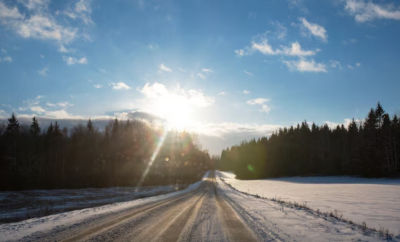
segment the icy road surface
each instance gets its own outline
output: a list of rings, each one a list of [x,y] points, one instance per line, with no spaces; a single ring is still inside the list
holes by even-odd
[[[212,171],[206,174],[201,181],[190,186],[184,190],[168,194],[132,201],[64,213],[36,219],[32,219],[16,223],[0,225],[0,241],[142,241],[287,241],[384,241],[377,233],[364,232],[354,226],[349,225],[330,218],[322,218],[306,211],[283,207],[278,203],[246,195],[232,189],[221,180],[220,174]]]

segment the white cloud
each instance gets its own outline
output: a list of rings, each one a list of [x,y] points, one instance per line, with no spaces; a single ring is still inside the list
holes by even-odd
[[[218,95],[223,95],[227,94],[223,91],[224,92],[219,92]]]
[[[0,0],[0,23],[5,26],[15,31],[19,35],[24,38],[30,38],[56,41],[60,44],[67,44],[71,42],[79,36],[87,39],[87,28],[83,28],[78,24],[73,25],[65,21],[61,21],[57,16],[60,12],[56,10],[55,14],[49,9],[50,0],[19,0],[17,1],[9,1],[7,4]],[[90,5],[90,1],[84,0],[80,0],[75,6],[74,10],[61,11],[63,13],[71,13],[66,16],[79,19],[86,23],[92,23],[90,16],[91,12]]]
[[[247,90],[244,90],[243,93],[247,95],[248,94],[251,92]]]
[[[82,57],[81,59],[77,59],[73,57],[63,56],[63,60],[68,64],[66,65],[82,64],[86,64],[88,63],[86,57]]]
[[[59,107],[66,108],[74,106],[74,105],[68,102],[64,102],[54,103],[47,102],[46,105],[50,107]]]
[[[159,83],[155,83],[151,85],[147,82],[142,89],[139,89],[140,92],[145,95],[147,99],[154,100],[162,100],[169,101],[173,100],[189,104],[195,107],[206,107],[212,105],[214,102],[214,98],[204,95],[204,93],[200,91],[192,89],[186,91],[186,90],[182,89],[178,86],[175,90],[168,90],[164,85]]]
[[[33,106],[29,109],[31,109],[31,111],[38,113],[43,113],[47,111],[40,106]]]
[[[356,66],[359,67],[361,66],[361,63],[356,63]]]
[[[201,73],[198,73],[197,76],[204,80],[207,79],[207,76]]]
[[[270,109],[271,110],[269,106],[265,103],[269,102],[269,99],[260,98],[256,98],[258,99],[248,100],[246,103],[249,105],[261,105],[261,109],[258,111],[262,112],[269,113]]]
[[[0,58],[0,62],[12,62],[12,57],[8,56],[2,58]]]
[[[20,13],[16,6],[15,6],[11,8],[7,7],[4,2],[0,2],[0,17],[2,21],[7,21],[23,19],[24,16]]]
[[[326,32],[325,28],[317,24],[308,22],[305,18],[300,18],[300,20],[302,23],[303,27],[307,29],[311,34],[322,39],[325,42],[327,42],[327,38],[328,36]]]
[[[103,85],[99,84],[94,85],[95,88],[99,88],[98,89],[103,87]]]
[[[128,90],[132,88],[130,87],[126,84],[123,82],[119,82],[117,83],[111,83],[112,87],[112,89],[117,90]]]
[[[202,72],[210,73],[214,73],[213,72],[211,69],[204,68],[203,67]]]
[[[57,119],[84,119],[84,117],[82,116],[73,115],[69,113],[65,110],[56,110],[52,111],[46,111],[43,117]]]
[[[45,97],[43,95],[39,95],[35,98],[37,99],[41,99]]]
[[[400,20],[400,12],[399,8],[394,7],[393,4],[381,5],[375,4],[371,1],[366,2],[363,0],[346,0],[345,8],[349,13],[350,15],[354,16],[357,22],[364,22],[371,21],[375,19],[385,19]]]
[[[159,67],[159,72],[165,71],[166,72],[172,72],[172,69],[169,68],[163,64],[162,63]]]
[[[61,44],[58,50],[58,51],[62,53],[66,53],[75,52],[75,50],[73,49],[66,48],[65,46]]]
[[[327,72],[326,67],[324,64],[320,63],[316,63],[313,59],[311,61],[303,60],[305,59],[301,59],[297,61],[283,61],[288,67],[291,71],[298,70],[296,71],[303,72]]]
[[[93,24],[93,22],[91,18],[91,0],[79,0],[75,5],[75,7],[74,8],[70,8],[61,13],[63,13],[64,14],[70,18],[74,20],[80,20],[86,25]]]
[[[330,63],[331,68],[337,68],[342,69],[342,66],[340,62],[335,60],[332,60],[330,61],[331,65]]]
[[[346,66],[350,69],[354,69],[354,67],[350,65],[348,65]]]
[[[45,67],[41,70],[37,71],[39,75],[46,76],[48,71],[49,71],[49,68],[47,67]]]
[[[254,74],[248,71],[244,70],[244,73],[250,76],[254,76],[252,75]]]
[[[256,42],[257,41],[252,41],[251,47],[246,47],[243,49],[239,50],[235,50],[235,52],[239,57],[252,54],[256,51],[260,52],[265,55],[274,55],[295,56],[308,56],[315,55],[316,51],[306,50],[301,49],[301,45],[297,42],[292,43],[290,47],[284,46],[280,46],[280,49],[275,49],[275,51],[269,43],[268,44],[268,39],[264,38],[263,37],[260,41]]]

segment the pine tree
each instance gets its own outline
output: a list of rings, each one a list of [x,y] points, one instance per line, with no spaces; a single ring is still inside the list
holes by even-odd
[[[32,136],[36,136],[40,134],[41,130],[41,129],[37,120],[35,116],[34,116],[32,120],[32,123],[30,127],[29,131]]]
[[[11,134],[15,134],[19,133],[19,129],[20,127],[19,122],[14,113],[13,112],[10,118],[8,118],[7,133]]]

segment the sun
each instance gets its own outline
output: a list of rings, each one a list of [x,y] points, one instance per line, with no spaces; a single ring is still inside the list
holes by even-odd
[[[176,95],[170,95],[172,96],[163,97],[162,99],[158,99],[156,103],[154,103],[155,113],[161,116],[166,119],[168,128],[180,130],[187,129],[192,123],[191,117],[193,113],[193,107],[191,107],[190,102],[184,97]]]

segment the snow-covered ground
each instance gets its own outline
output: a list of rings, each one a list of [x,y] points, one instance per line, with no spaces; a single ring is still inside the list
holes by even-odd
[[[236,180],[234,174],[227,172],[218,172],[218,175],[222,177],[224,181],[240,191],[268,198],[279,198],[284,201],[290,201],[300,203],[306,202],[309,207],[315,210],[318,209],[323,212],[328,212],[336,210],[343,214],[343,217],[349,219],[358,224],[365,222],[368,227],[379,229],[383,227],[396,235],[400,235],[400,179],[369,179],[349,177],[300,177],[282,178],[258,180]]]
[[[181,234],[175,234],[175,238],[193,238],[190,240],[228,241],[226,235],[232,235],[232,230],[224,219],[226,215],[222,210],[226,212],[225,201],[232,209],[232,220],[237,215],[252,232],[258,241],[295,241],[299,242],[320,241],[385,241],[383,237],[377,233],[369,230],[363,231],[357,225],[353,225],[343,222],[331,217],[324,217],[310,211],[279,204],[279,203],[238,192],[226,184],[221,178],[231,181],[235,180],[231,174],[216,172],[216,183],[211,183],[214,179],[208,178],[208,172],[204,175],[203,180],[189,186],[183,190],[162,195],[125,202],[119,202],[99,207],[73,211],[14,223],[0,225],[0,241],[18,240],[27,241],[39,241],[44,240],[51,241],[68,238],[78,232],[86,231],[87,225],[94,225],[98,230],[94,230],[92,240],[109,238],[122,239],[140,239],[141,231],[146,235],[146,231],[153,235],[153,231],[163,234],[168,229]],[[136,217],[132,213],[147,206],[154,206],[154,210],[149,210]],[[127,216],[125,221],[117,223],[123,216]],[[393,237],[393,241],[400,241],[400,236]],[[179,229],[174,225],[174,221],[179,221]],[[150,226],[159,224],[156,222],[160,222],[160,227],[154,228]],[[215,189],[210,189],[210,184],[215,184]],[[234,224],[235,232],[238,224]],[[107,222],[113,222],[111,227]],[[156,206],[153,202],[159,202]],[[240,185],[241,181],[235,183]]]
[[[142,205],[146,203],[158,201],[192,191],[199,187],[202,181],[189,185],[186,189],[174,192],[156,196],[144,198],[126,202],[118,202],[98,207],[89,208],[62,213],[39,218],[34,218],[15,223],[3,224],[0,225],[0,241],[17,240],[28,237],[35,233],[37,232],[52,231],[57,232],[57,229],[61,226],[68,226],[72,229],[77,226],[82,222],[88,220],[95,220],[105,216],[112,216],[113,214],[122,213],[126,210]],[[202,178],[208,177],[208,171]]]
[[[36,217],[40,217],[52,214],[103,205],[117,202],[128,201],[140,198],[158,195],[182,189],[182,186],[159,186],[157,187],[123,187],[101,188],[77,189],[36,190],[0,192],[0,223],[9,222],[14,222]]]

